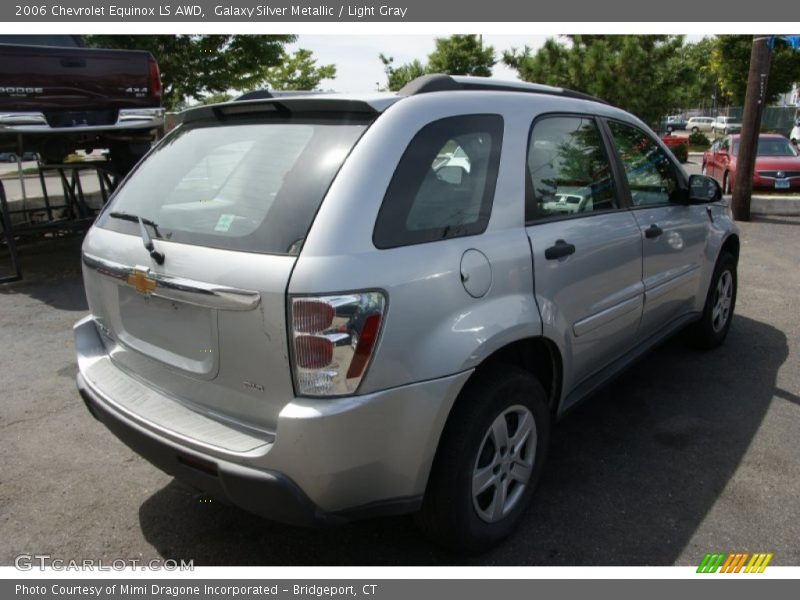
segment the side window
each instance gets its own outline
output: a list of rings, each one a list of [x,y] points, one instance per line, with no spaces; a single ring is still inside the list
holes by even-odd
[[[534,124],[530,137],[527,160],[526,185],[526,222],[553,216],[593,212],[617,208],[616,196],[610,167],[596,123],[593,118],[576,116],[554,116],[541,119]]]
[[[609,121],[609,126],[626,175],[631,194],[631,198],[633,206],[642,206],[662,204],[677,200],[680,193],[679,178],[674,165],[665,152],[650,136],[638,128],[615,121]]]
[[[442,119],[429,124],[417,133],[406,149],[390,182],[377,219],[373,237],[374,246],[383,249],[482,233],[488,225],[499,167],[504,120],[498,115],[470,115]]]

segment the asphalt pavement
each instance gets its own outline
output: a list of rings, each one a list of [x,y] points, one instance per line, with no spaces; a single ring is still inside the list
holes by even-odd
[[[182,559],[205,565],[694,565],[709,551],[774,552],[773,565],[800,565],[800,320],[796,302],[800,294],[800,218],[763,218],[742,225],[743,237],[738,304],[729,337],[722,348],[704,353],[688,349],[679,338],[669,341],[570,414],[555,428],[549,461],[532,506],[516,534],[497,549],[480,556],[467,558],[444,551],[419,536],[410,517],[385,518],[320,530],[297,529],[273,523],[206,499],[159,471],[133,453],[87,413],[74,387],[75,365],[71,325],[88,312],[79,271],[79,239],[71,238],[24,245],[21,250],[26,280],[0,287],[0,452],[0,564],[9,565],[19,553],[47,554],[60,559]]]

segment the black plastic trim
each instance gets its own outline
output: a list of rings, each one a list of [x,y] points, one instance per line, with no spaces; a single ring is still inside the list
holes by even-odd
[[[651,350],[665,341],[686,326],[702,317],[702,312],[693,312],[682,315],[673,320],[649,337],[640,342],[625,354],[583,380],[568,393],[558,405],[557,416],[559,420],[596,391],[610,383],[647,354]]]

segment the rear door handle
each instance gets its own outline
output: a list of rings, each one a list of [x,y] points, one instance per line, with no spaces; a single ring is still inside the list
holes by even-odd
[[[575,253],[576,249],[574,245],[569,243],[562,239],[556,241],[554,245],[546,249],[545,250],[545,258],[548,260],[558,259]]]
[[[651,239],[659,237],[663,232],[662,228],[655,224],[651,224],[649,228],[645,230],[645,238]]]

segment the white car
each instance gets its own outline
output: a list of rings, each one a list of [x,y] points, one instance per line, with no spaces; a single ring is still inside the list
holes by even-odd
[[[733,117],[719,116],[712,122],[711,131],[718,135],[727,135],[741,132],[741,122],[735,121]]]
[[[686,129],[693,133],[701,131],[711,131],[714,122],[714,118],[710,117],[692,117],[688,119]]]
[[[789,135],[789,139],[796,145],[800,144],[800,119],[794,127]]]

